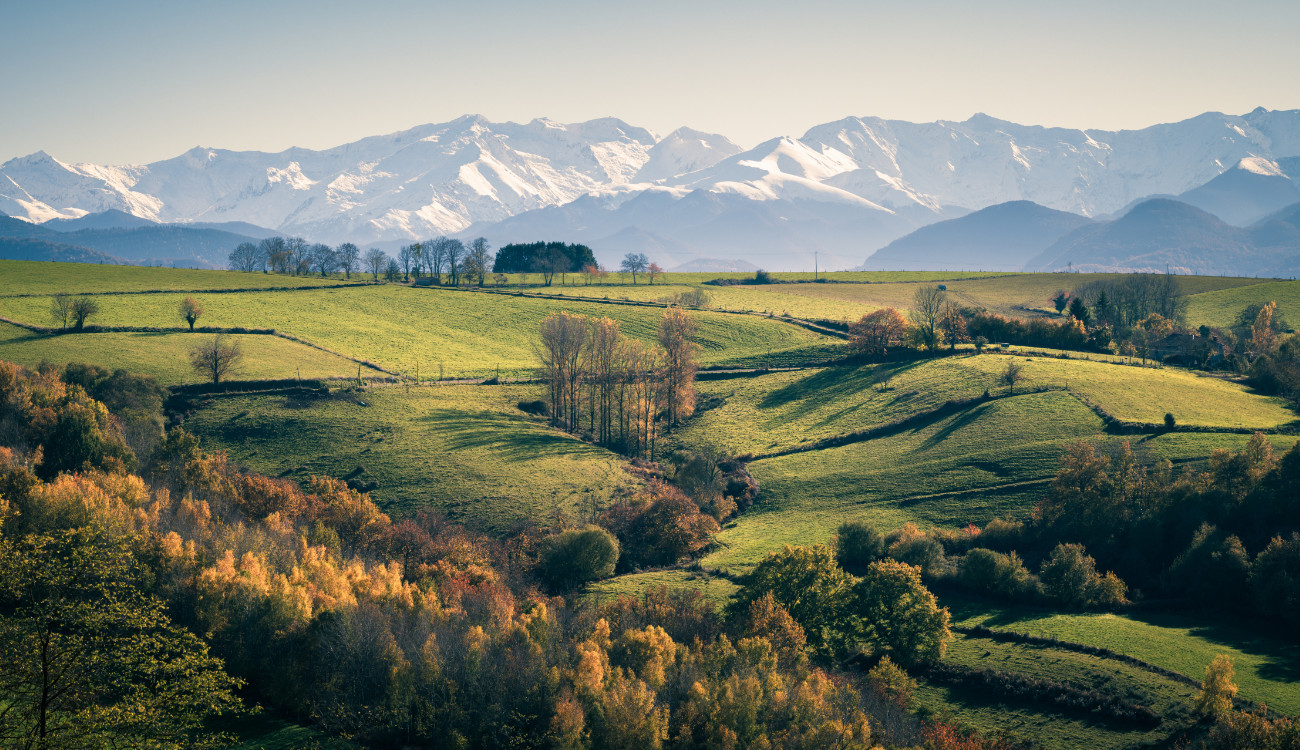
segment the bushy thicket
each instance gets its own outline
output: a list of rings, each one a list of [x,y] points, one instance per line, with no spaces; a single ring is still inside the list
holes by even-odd
[[[920,531],[910,524],[885,535],[857,521],[842,525],[837,536],[837,553],[843,565],[860,567],[875,559],[893,559],[919,566],[927,578],[1007,601],[1046,601],[1071,609],[1106,609],[1121,605],[1135,592],[1182,597],[1193,606],[1240,607],[1292,624],[1300,622],[1300,442],[1278,457],[1262,434],[1255,434],[1240,452],[1216,449],[1204,470],[1190,467],[1176,474],[1167,460],[1150,467],[1141,466],[1126,442],[1111,456],[1086,443],[1075,444],[1065,453],[1053,482],[1027,522],[995,519],[982,529]]]
[[[1135,700],[1094,689],[1089,689],[1065,682],[994,669],[975,669],[948,664],[930,666],[925,673],[927,679],[938,683],[962,688],[1020,703],[1045,703],[1065,712],[1087,716],[1100,716],[1137,725],[1144,728],[1151,728],[1160,724],[1162,718],[1149,707]]]

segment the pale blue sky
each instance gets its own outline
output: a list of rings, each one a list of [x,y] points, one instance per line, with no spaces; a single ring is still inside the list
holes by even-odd
[[[914,120],[963,120],[977,111],[1022,123],[1105,129],[1136,128],[1212,111],[1300,108],[1300,1],[1276,0],[1224,2],[988,0],[982,3],[934,0],[785,2],[709,0],[628,3],[591,0],[423,2],[312,2],[135,0],[84,2],[5,2],[0,27],[0,161],[42,149],[65,161],[143,163],[177,155],[194,145],[275,151],[291,146],[321,148],[475,112],[495,121],[546,117],[567,122],[612,115],[663,134],[680,125],[726,134],[744,146],[852,114]]]

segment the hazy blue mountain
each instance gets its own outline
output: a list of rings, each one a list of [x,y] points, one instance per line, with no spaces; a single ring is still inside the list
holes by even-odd
[[[60,232],[72,232],[87,229],[95,230],[104,229],[129,229],[148,226],[156,226],[157,222],[136,216],[117,209],[109,209],[103,212],[87,214],[77,218],[55,218],[42,223],[41,226]]]
[[[739,260],[771,270],[845,269],[854,266],[868,249],[885,243],[917,227],[921,222],[908,215],[852,203],[800,199],[752,200],[739,194],[698,190],[683,194],[670,190],[646,190],[618,202],[607,196],[589,195],[567,204],[523,213],[496,223],[471,227],[462,236],[485,236],[493,245],[558,238],[589,244],[603,264],[615,261],[627,252],[643,252],[667,269],[702,259]]]
[[[230,251],[243,242],[258,242],[256,238],[213,229],[197,229],[177,225],[155,224],[150,226],[127,229],[88,229],[62,234],[65,242],[86,247],[136,263],[161,263],[189,267],[225,268]]]
[[[43,226],[0,213],[0,237],[19,238],[47,239],[58,238],[60,234]]]
[[[106,264],[125,264],[124,260],[95,250],[33,238],[0,237],[0,258],[10,260],[49,261]]]
[[[1027,264],[1024,270],[1045,271],[1135,271],[1188,273],[1218,275],[1293,275],[1300,269],[1300,229],[1293,222],[1300,219],[1297,212],[1282,214],[1265,224],[1250,228],[1235,227],[1200,209],[1177,201],[1154,199],[1140,204],[1120,219],[1083,227],[1065,236]]]
[[[1279,164],[1259,157],[1244,158],[1233,167],[1203,185],[1181,194],[1177,200],[1213,214],[1227,223],[1238,226],[1247,226],[1284,207],[1300,201],[1300,186],[1284,172]]]
[[[878,250],[860,267],[864,270],[976,270],[1018,271],[1045,249],[1070,232],[1093,222],[1085,217],[1044,207],[1029,201],[1012,201],[983,209],[962,217],[924,226]]]
[[[82,249],[89,262],[107,262],[174,265],[186,267],[211,268],[225,268],[230,251],[243,242],[258,242],[257,238],[225,231],[146,222],[144,226],[128,228],[84,228],[73,231],[54,231],[45,224],[38,225],[0,214],[0,238],[39,240],[61,248],[57,253],[60,257],[69,256],[69,247]],[[96,224],[129,221],[129,215],[93,218],[87,223]],[[24,246],[26,254],[38,252],[35,246]]]

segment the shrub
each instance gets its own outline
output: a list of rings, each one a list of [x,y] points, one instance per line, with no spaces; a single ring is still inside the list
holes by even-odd
[[[836,559],[841,568],[856,575],[862,575],[866,570],[868,565],[884,556],[885,548],[884,539],[874,528],[862,521],[846,521],[837,530],[835,541]]]
[[[1025,599],[1036,593],[1037,583],[1014,551],[1006,555],[988,549],[980,548],[971,551],[963,558],[960,570],[960,579],[963,585],[971,590],[1009,600]]]
[[[887,545],[887,556],[893,559],[919,568],[924,576],[930,577],[941,573],[945,564],[944,548],[939,542],[929,537],[910,522],[899,529],[886,536],[884,541]]]
[[[1087,555],[1082,544],[1059,544],[1043,564],[1040,572],[1043,590],[1046,595],[1064,605],[1077,608],[1110,607],[1125,603],[1124,595],[1127,588],[1123,581],[1112,573],[1101,576],[1096,571],[1094,558]]]
[[[1176,421],[1174,415],[1171,413],[1166,413],[1164,416],[1164,425],[1166,430],[1171,430],[1175,429],[1176,425]]]
[[[615,504],[601,516],[601,524],[617,536],[621,545],[624,568],[630,569],[639,566],[669,565],[697,553],[709,544],[721,528],[714,518],[701,512],[700,507],[677,488],[659,480],[652,480],[647,491],[629,501]]]
[[[548,404],[543,400],[536,400],[532,401],[522,401],[517,404],[518,408],[526,413],[542,416],[549,416],[550,412]]]
[[[612,575],[619,557],[620,548],[617,539],[606,530],[596,526],[589,526],[579,529],[570,529],[542,540],[539,559],[541,577],[557,588],[567,588]]]

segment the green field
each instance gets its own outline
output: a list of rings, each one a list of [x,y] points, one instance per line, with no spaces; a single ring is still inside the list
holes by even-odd
[[[726,606],[739,589],[738,585],[725,578],[701,572],[676,569],[669,569],[627,574],[592,584],[584,592],[587,600],[599,602],[619,596],[640,597],[661,587],[671,590],[685,590],[698,591],[710,602],[720,609]]]
[[[797,317],[850,321],[884,306],[907,311],[918,287],[942,282],[956,303],[1013,317],[1056,313],[1050,301],[1057,292],[1114,276],[1110,274],[1061,274],[855,272],[823,274],[830,279],[848,283],[715,286],[700,283],[716,277],[748,277],[740,274],[666,274],[653,285],[610,284],[586,286],[579,282],[549,287],[529,286],[527,291],[568,296],[652,301],[693,289],[704,289],[710,296],[714,307],[727,310],[769,312]],[[1226,326],[1243,307],[1254,302],[1277,300],[1284,315],[1289,308],[1300,317],[1300,282],[1268,281],[1252,278],[1183,276],[1178,279],[1189,298],[1188,323]],[[798,276],[781,273],[778,278]]]
[[[580,518],[639,486],[619,456],[571,437],[518,410],[517,402],[538,398],[541,389],[529,386],[427,386],[418,388],[382,387],[359,393],[337,393],[326,398],[273,395],[222,396],[209,399],[184,425],[200,436],[206,449],[225,449],[236,463],[263,474],[304,480],[311,475],[326,475],[378,483],[371,495],[384,509],[410,515],[425,507],[442,508],[456,519],[500,533],[525,520],[545,525],[555,520],[557,512]]]
[[[341,277],[304,276],[300,277],[227,271],[29,261],[0,260],[0,296],[21,294],[90,293],[165,290],[198,290],[328,286],[347,282]],[[368,280],[369,276],[353,276],[352,283]]]
[[[190,333],[107,333],[43,336],[0,321],[0,358],[33,368],[43,361],[58,364],[81,362],[153,376],[164,385],[198,383],[207,380],[190,367],[189,353],[198,343],[210,341],[212,334]],[[231,338],[239,343],[243,356],[229,375],[230,379],[241,380],[269,379],[289,377],[315,378],[356,377],[357,364],[342,357],[275,336],[232,333]],[[363,377],[378,374],[369,368],[362,368]]]
[[[701,414],[678,433],[685,443],[713,443],[737,453],[759,454],[879,425],[938,407],[950,399],[975,399],[987,389],[994,395],[1007,393],[997,380],[1009,360],[1023,364],[1026,377],[1021,390],[1041,388],[1068,389],[1120,419],[1131,422],[1162,423],[1165,412],[1173,412],[1179,424],[1224,428],[1251,428],[1269,430],[1295,421],[1297,416],[1282,399],[1254,394],[1236,383],[1172,368],[1135,367],[1087,360],[983,354],[954,356],[928,360],[768,374],[764,376],[700,382],[701,393],[723,403]]]
[[[1055,638],[1107,648],[1180,673],[1197,680],[1203,678],[1206,667],[1216,654],[1228,654],[1233,660],[1241,698],[1251,702],[1260,702],[1291,715],[1300,711],[1300,644],[1245,628],[1241,622],[1219,620],[1212,612],[1194,616],[1183,613],[1080,614],[1056,613],[1034,608],[1007,606],[961,597],[945,597],[944,603],[951,608],[955,625],[983,624],[993,628]]]
[[[620,306],[578,301],[562,303],[513,296],[382,285],[373,287],[326,290],[217,294],[198,297],[205,310],[201,326],[267,328],[284,331],[332,351],[373,362],[411,376],[419,365],[421,378],[438,377],[440,370],[444,377],[487,377],[500,368],[502,375],[532,374],[539,364],[533,347],[540,320],[556,309],[618,320],[627,334],[646,341],[653,341],[663,311],[656,308]],[[828,359],[843,352],[843,341],[785,323],[754,317],[695,311],[702,364],[711,365],[790,364]],[[175,326],[182,323],[176,313],[181,296],[163,295],[106,295],[96,298],[102,311],[91,322],[107,326]],[[0,316],[43,325],[48,319],[49,297],[0,298]]]
[[[804,452],[750,463],[750,471],[761,487],[758,502],[717,537],[721,548],[703,559],[707,567],[746,569],[783,545],[827,542],[841,522],[860,519],[885,530],[911,521],[923,526],[961,527],[971,523],[982,524],[999,515],[1024,515],[1042,488],[1025,482],[1044,481],[1053,475],[1060,456],[1069,442],[1095,437],[1102,428],[1101,420],[1075,399],[1060,391],[998,400],[888,436],[836,448]]]
[[[748,568],[785,544],[809,544],[829,541],[840,522],[859,519],[882,529],[892,529],[911,521],[923,527],[959,528],[971,523],[982,525],[995,516],[1026,517],[1054,475],[1064,449],[1075,440],[1088,440],[1114,450],[1126,439],[1143,461],[1165,458],[1178,462],[1203,460],[1213,448],[1243,448],[1248,435],[1186,434],[1117,437],[1101,435],[1101,420],[1066,393],[1047,392],[991,402],[929,424],[860,443],[751,462],[750,471],[761,487],[757,503],[718,536],[720,548],[703,559],[706,566],[733,569]],[[1283,450],[1295,442],[1294,436],[1276,436],[1274,446]]]
[[[1190,723],[1195,689],[1120,661],[1058,649],[998,642],[958,634],[947,650],[945,661],[970,668],[1015,672],[1033,677],[1067,682],[1080,687],[1104,689],[1127,696],[1165,717],[1160,726],[1147,730],[1116,720],[1055,711],[1054,707],[1009,702],[973,689],[923,684],[916,693],[917,704],[939,713],[949,712],[957,722],[992,735],[1004,732],[1032,739],[1046,748],[1125,748],[1167,739],[1174,728],[1169,725],[1171,715],[1182,719],[1175,723]]]
[[[1206,325],[1224,327],[1233,323],[1244,308],[1252,304],[1277,303],[1279,315],[1293,326],[1300,323],[1300,281],[1266,281],[1251,285],[1206,292],[1189,297],[1187,323],[1192,326]]]

